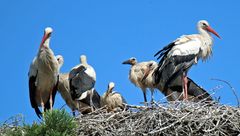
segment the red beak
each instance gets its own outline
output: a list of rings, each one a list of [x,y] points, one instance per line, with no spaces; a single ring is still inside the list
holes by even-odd
[[[43,45],[43,44],[47,38],[47,34],[46,36],[45,32],[41,42],[40,47],[40,49]]]
[[[206,30],[212,33],[217,36],[217,37],[221,39],[221,38],[216,31],[215,31],[209,26],[205,28],[207,29]]]
[[[46,40],[49,38],[51,33],[46,34],[45,32],[41,42],[40,47],[41,48]]]

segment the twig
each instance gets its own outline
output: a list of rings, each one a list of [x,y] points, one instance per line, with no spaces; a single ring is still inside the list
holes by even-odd
[[[220,79],[215,78],[211,78],[211,80],[214,80],[226,83],[231,89],[236,98],[238,106],[239,107],[240,107],[240,103],[239,100],[240,100],[238,96],[237,95],[236,91],[231,84],[227,81]]]

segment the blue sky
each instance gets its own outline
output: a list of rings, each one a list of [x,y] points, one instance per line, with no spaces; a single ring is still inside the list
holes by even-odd
[[[107,89],[107,84],[111,81],[115,82],[116,87],[115,90],[121,93],[130,104],[138,104],[143,101],[143,96],[141,91],[128,81],[128,73],[131,66],[121,65],[122,61],[134,56],[140,61],[157,60],[152,56],[160,49],[183,34],[190,34],[197,33],[196,24],[199,20],[204,19],[208,20],[210,24],[219,34],[223,38],[220,40],[214,36],[213,57],[205,63],[200,62],[190,70],[189,75],[192,79],[204,88],[210,90],[219,85],[224,87],[215,93],[215,97],[221,96],[221,103],[225,104],[236,105],[236,99],[228,86],[221,82],[209,80],[212,78],[217,78],[229,81],[236,90],[240,90],[239,84],[240,80],[239,76],[240,63],[238,54],[240,49],[239,38],[240,26],[240,2],[236,0],[234,1],[205,0],[197,1],[187,0],[183,1],[175,0],[162,1],[154,0],[134,0],[108,1],[78,0],[62,2],[55,0],[49,1],[45,0],[39,1],[23,0],[19,1],[7,0],[1,0],[0,5],[0,35],[1,39],[0,48],[1,52],[0,54],[1,62],[0,69],[1,75],[0,84],[1,88],[0,103],[0,122],[2,122],[11,116],[22,113],[28,123],[38,119],[30,104],[28,88],[28,73],[30,62],[37,53],[45,27],[50,26],[54,29],[50,45],[56,55],[59,54],[63,55],[65,62],[60,72],[67,72],[74,66],[79,63],[79,56],[83,54],[87,55],[89,63],[96,69],[97,77],[96,88],[101,95]],[[60,108],[64,103],[58,93],[54,108]],[[154,99],[159,100],[164,97],[158,90]],[[150,93],[148,93],[148,100],[150,100]]]

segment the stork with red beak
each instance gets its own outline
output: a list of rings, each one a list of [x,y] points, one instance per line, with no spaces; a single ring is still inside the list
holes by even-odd
[[[41,111],[37,108],[40,106],[42,107],[42,111],[46,111],[48,109],[52,109],[57,89],[58,78],[59,70],[59,65],[57,60],[49,46],[51,34],[52,32],[52,28],[48,27],[44,30],[44,35],[37,55],[33,60],[30,66],[29,73],[28,72],[29,80],[29,90],[30,100],[32,108],[34,108],[36,113],[39,118],[41,118]]]
[[[220,37],[217,32],[214,31],[206,20],[202,20],[197,23],[197,28],[200,34],[184,35],[172,42],[161,50],[157,52],[154,56],[158,56],[157,60],[158,59],[161,59],[159,63],[158,67],[155,72],[155,83],[157,84],[160,82],[164,82],[165,84],[164,90],[167,89],[170,84],[180,75],[182,75],[183,89],[183,97],[186,101],[188,98],[188,88],[187,84],[188,82],[187,73],[189,69],[190,69],[192,65],[197,64],[198,60],[201,59],[204,61],[209,58],[212,54],[213,37],[209,34],[212,33],[218,37],[219,39]],[[164,72],[162,71],[167,70],[168,72]]]

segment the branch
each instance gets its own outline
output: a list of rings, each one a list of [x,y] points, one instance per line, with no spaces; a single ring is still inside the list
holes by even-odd
[[[229,82],[224,80],[215,78],[211,78],[211,80],[214,80],[226,83],[231,89],[237,100],[238,107],[240,107],[239,97],[237,95],[236,91]]]

